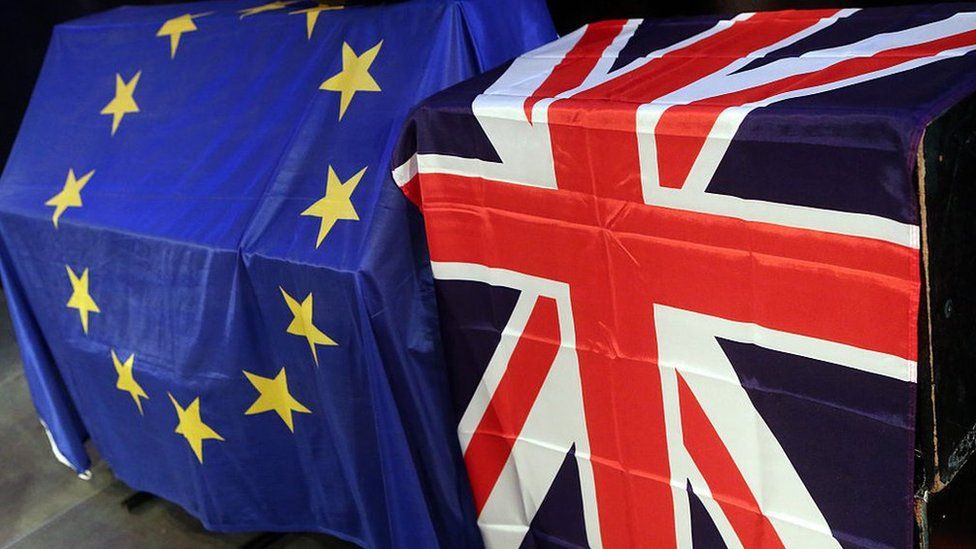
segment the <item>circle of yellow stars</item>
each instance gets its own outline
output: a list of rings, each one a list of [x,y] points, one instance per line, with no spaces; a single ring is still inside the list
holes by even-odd
[[[338,93],[338,121],[342,121],[359,92],[381,92],[381,87],[370,72],[384,42],[380,40],[371,47],[359,53],[344,41],[339,54],[341,69],[321,82],[319,90]],[[299,216],[319,218],[319,225],[315,245],[318,250],[338,221],[360,221],[352,197],[367,170],[366,166],[343,181],[330,164],[327,169],[324,195],[301,212]],[[310,410],[293,396],[289,389],[286,370],[283,366],[273,378],[244,370],[242,375],[258,393],[256,400],[243,412],[246,416],[274,412],[291,433],[295,432],[294,414],[312,414]],[[171,392],[167,394],[178,418],[174,431],[186,440],[193,454],[200,463],[204,463],[204,441],[225,441],[220,434],[204,421],[201,415],[201,398],[195,395],[185,407]],[[318,347],[339,345],[317,326],[313,320],[314,298],[310,291],[300,302],[279,286],[285,307],[293,317],[284,332],[306,339],[315,365],[319,364]],[[141,113],[136,97],[142,70],[129,74],[115,73],[114,95],[98,114],[111,117],[110,136],[115,137],[127,116]],[[102,313],[92,294],[92,283],[89,267],[75,269],[65,264],[71,291],[66,307],[77,311],[84,336],[89,334],[91,315]],[[51,219],[55,229],[59,229],[59,221],[71,208],[83,208],[82,192],[95,176],[94,168],[77,177],[75,169],[70,167],[61,190],[45,202],[45,206],[54,208]],[[116,389],[129,395],[139,415],[144,415],[144,403],[151,398],[137,379],[137,358],[134,352],[122,360],[115,348],[110,348],[110,357],[116,376]],[[182,14],[164,21],[154,36],[168,40],[170,60],[175,60],[186,35],[200,31],[197,21],[216,12]],[[305,15],[306,38],[310,41],[322,12],[344,9],[340,2],[321,3],[289,12],[289,15]],[[286,9],[299,0],[268,2],[238,11],[240,21],[258,14]]]

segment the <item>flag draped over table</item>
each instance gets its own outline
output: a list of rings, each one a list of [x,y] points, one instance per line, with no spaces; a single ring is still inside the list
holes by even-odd
[[[248,0],[114,10],[57,27],[27,114],[0,183],[3,281],[35,404],[59,456],[81,473],[90,465],[82,443],[89,435],[116,475],[132,486],[178,502],[217,530],[324,530],[366,546],[476,544],[468,487],[452,435],[424,250],[411,242],[412,220],[401,193],[387,180],[390,151],[402,119],[421,98],[554,38],[542,0],[427,0],[366,6]]]
[[[944,6],[775,12],[659,21],[622,20],[592,24],[515,60],[512,64],[449,89],[420,106],[409,122],[392,174],[424,215],[461,444],[486,545],[497,547],[545,545],[624,547],[911,547],[913,527],[913,465],[920,268],[920,205],[912,174],[921,132],[934,117],[976,90],[976,8],[968,3]]]

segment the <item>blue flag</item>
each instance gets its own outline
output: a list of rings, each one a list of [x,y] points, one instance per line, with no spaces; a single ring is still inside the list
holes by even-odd
[[[83,445],[89,436],[117,476],[131,486],[180,503],[213,530],[322,530],[368,547],[480,544],[467,482],[457,445],[438,336],[429,271],[416,213],[388,178],[390,150],[411,107],[428,95],[550,40],[555,36],[542,0],[428,0],[367,7],[250,0],[114,10],[57,27],[30,106],[0,184],[0,265],[32,396],[58,456],[82,474],[91,465]]]

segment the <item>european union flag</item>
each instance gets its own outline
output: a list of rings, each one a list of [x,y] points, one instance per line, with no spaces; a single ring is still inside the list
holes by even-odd
[[[440,352],[430,280],[417,217],[389,179],[389,154],[404,117],[421,98],[554,38],[542,0],[429,0],[368,6],[251,0],[144,8],[125,8],[58,26],[21,131],[0,182],[0,266],[34,401],[60,457],[82,474],[90,465],[82,443],[90,436],[117,476],[133,487],[179,502],[215,530],[309,530],[329,532],[364,546],[460,546],[480,543],[456,441]]]

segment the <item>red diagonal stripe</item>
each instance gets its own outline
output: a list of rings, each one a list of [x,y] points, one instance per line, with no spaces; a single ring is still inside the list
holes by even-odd
[[[677,377],[684,445],[701,472],[710,489],[713,498],[719,505],[745,548],[783,548],[783,544],[769,520],[762,512],[755,498],[730,454],[688,385],[679,373]]]
[[[833,83],[887,69],[912,60],[933,56],[943,51],[973,45],[976,40],[976,31],[971,31],[919,44],[881,51],[871,56],[848,59],[831,66],[813,72],[794,75],[748,89],[708,98],[685,105],[673,106],[663,113],[655,129],[656,144],[661,158],[666,158],[667,162],[659,162],[660,185],[677,189],[683,186],[689,173],[718,117],[726,108],[760,101],[776,95]]]
[[[953,35],[918,44],[881,51],[871,56],[850,58],[814,72],[794,75],[752,88],[701,100],[696,104],[722,106],[739,105],[759,101],[779,94],[828,84],[886,69],[914,60],[933,56],[948,50],[973,46],[976,42],[976,30]]]
[[[622,103],[644,104],[686,86],[756,51],[777,43],[820,22],[824,18],[834,16],[840,10],[811,10],[807,11],[764,12],[755,14],[747,19],[734,22],[728,28],[650,61],[642,66],[592,89],[573,96],[577,99],[608,99]]]
[[[464,456],[475,501],[477,513],[480,514],[498,479],[533,406],[558,350],[560,338],[556,304],[552,298],[540,297],[514,350],[506,370],[493,395],[486,411],[472,437]]]

